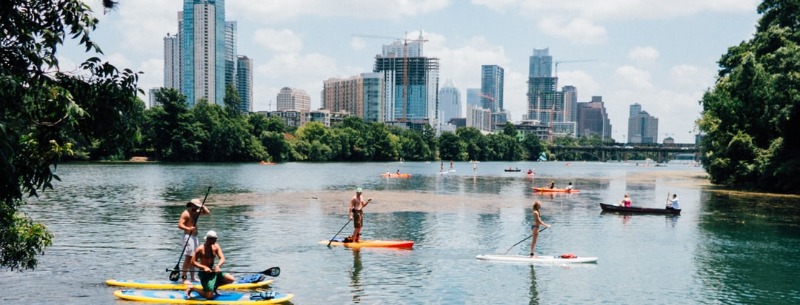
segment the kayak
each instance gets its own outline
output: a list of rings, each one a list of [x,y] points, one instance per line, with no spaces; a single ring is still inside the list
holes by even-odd
[[[192,298],[187,298],[184,291],[170,290],[118,290],[114,291],[114,295],[119,298],[125,300],[141,302],[181,304],[274,304],[288,301],[295,295],[282,293],[268,292],[220,291],[218,296],[212,300],[201,297],[196,292],[192,292]]]
[[[341,246],[353,248],[375,247],[394,248],[412,248],[414,243],[413,241],[400,241],[378,240],[363,240],[357,243],[351,242],[345,242],[341,239],[335,239],[329,244],[332,246]],[[318,242],[321,244],[328,244],[330,240],[325,240]]]
[[[623,206],[600,203],[600,206],[603,212],[612,212],[632,214],[659,214],[676,215],[680,215],[681,209],[652,208],[640,207],[625,207]]]
[[[482,260],[513,262],[536,263],[553,263],[558,264],[581,263],[596,263],[598,259],[597,257],[584,257],[564,258],[556,256],[537,256],[533,257],[521,255],[479,255],[475,258]]]
[[[412,175],[409,173],[399,173],[401,174],[393,173],[385,173],[381,174],[381,177],[386,178],[411,178]]]
[[[574,189],[563,189],[555,188],[537,187],[533,187],[534,192],[552,192],[571,193],[578,193],[581,191]]]
[[[175,282],[167,280],[120,280],[110,279],[105,282],[109,286],[116,286],[129,288],[152,289],[181,290],[185,290],[186,286],[180,281]],[[243,281],[248,277],[242,277],[233,283],[220,286],[218,289],[228,290],[237,289],[252,289],[265,287],[271,284],[274,280],[263,278],[255,282],[247,281]],[[195,282],[192,284],[199,287],[200,283],[199,282]]]

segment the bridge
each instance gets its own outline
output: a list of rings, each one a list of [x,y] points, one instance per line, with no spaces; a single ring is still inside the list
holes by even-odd
[[[627,161],[630,159],[639,160],[643,160],[648,158],[660,163],[672,160],[700,161],[700,150],[693,144],[672,144],[668,145],[654,144],[645,144],[647,145],[623,146],[578,146],[574,147],[558,146],[550,147],[549,151],[555,155],[556,159],[560,160],[573,159],[576,155],[578,160],[593,160],[605,162],[610,160]]]

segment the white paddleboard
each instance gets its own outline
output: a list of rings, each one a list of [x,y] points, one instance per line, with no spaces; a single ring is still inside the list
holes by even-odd
[[[550,263],[559,264],[582,263],[596,263],[598,259],[597,257],[587,257],[565,258],[554,256],[536,256],[532,257],[523,255],[479,255],[475,258],[482,260],[513,262],[536,263]]]

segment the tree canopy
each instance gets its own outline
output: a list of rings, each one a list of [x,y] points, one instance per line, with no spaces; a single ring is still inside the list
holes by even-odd
[[[73,39],[89,53],[102,53],[90,36],[98,22],[87,5],[80,0],[4,0],[0,6],[0,94],[0,164],[3,172],[0,182],[0,266],[15,270],[35,269],[37,257],[52,241],[52,236],[45,226],[34,221],[19,211],[27,196],[37,196],[38,192],[52,187],[51,181],[59,179],[55,171],[60,160],[75,153],[74,145],[83,145],[91,153],[110,155],[125,155],[134,147],[138,131],[138,119],[145,105],[136,98],[138,74],[127,69],[122,70],[91,56],[74,72],[61,72],[56,54],[66,39]],[[107,8],[113,7],[113,1],[103,1]]]
[[[790,135],[800,127],[800,32],[800,0],[765,0],[757,7],[761,16],[752,39],[729,48],[719,61],[720,68],[717,82],[714,87],[705,93],[700,102],[704,109],[697,125],[704,134],[701,145],[703,150],[702,164],[708,173],[712,182],[737,188],[797,193],[800,179],[800,139]]]

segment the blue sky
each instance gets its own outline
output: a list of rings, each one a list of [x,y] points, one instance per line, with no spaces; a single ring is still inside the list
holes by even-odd
[[[526,90],[528,59],[534,49],[548,48],[555,61],[566,61],[558,66],[559,87],[570,85],[577,87],[579,102],[589,101],[592,96],[602,96],[610,115],[613,138],[625,142],[629,105],[636,103],[659,120],[659,142],[669,135],[681,143],[693,142],[694,123],[702,109],[698,103],[704,91],[713,86],[717,73],[717,61],[728,48],[752,37],[758,17],[756,10],[759,0],[566,0],[556,1],[534,0],[338,0],[226,0],[226,19],[238,21],[238,54],[250,56],[254,65],[254,111],[275,110],[275,96],[282,87],[301,88],[310,94],[313,108],[319,108],[323,80],[333,77],[348,77],[371,71],[375,56],[391,39],[362,38],[354,35],[368,35],[392,37],[417,37],[421,31],[426,39],[424,55],[440,58],[440,85],[451,78],[465,100],[466,88],[480,88],[480,65],[495,64],[505,68],[505,106],[517,122],[527,109]],[[139,84],[145,90],[163,85],[163,36],[177,31],[177,14],[182,8],[181,0],[122,0],[117,10],[102,15],[100,0],[87,0],[101,21],[92,37],[104,52],[103,58],[118,66],[144,72]],[[88,56],[79,49],[67,47],[61,54],[61,70],[70,70]],[[587,62],[565,62],[574,60],[592,60]]]

